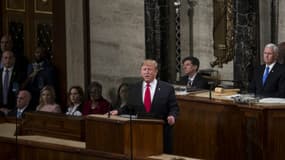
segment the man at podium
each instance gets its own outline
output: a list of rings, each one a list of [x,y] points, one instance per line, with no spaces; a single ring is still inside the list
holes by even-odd
[[[137,114],[143,113],[144,114],[148,114],[155,118],[163,119],[165,121],[163,139],[164,145],[163,145],[165,153],[172,153],[172,127],[175,123],[175,120],[178,114],[179,110],[177,103],[175,94],[174,89],[171,84],[157,79],[156,78],[158,71],[158,66],[157,62],[153,60],[148,59],[144,60],[141,66],[141,71],[140,71],[143,81],[135,84],[129,88],[129,98],[126,107],[120,108],[121,109],[111,111],[111,115],[124,114],[128,114],[132,113]]]

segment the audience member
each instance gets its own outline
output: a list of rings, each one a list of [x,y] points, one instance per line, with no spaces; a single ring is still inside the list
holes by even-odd
[[[105,99],[103,98],[102,93],[102,86],[98,81],[97,83],[96,81],[91,83],[88,89],[88,94],[89,100],[86,101],[83,106],[83,115],[94,114],[104,114],[110,111],[111,107],[110,103]]]
[[[55,101],[56,96],[55,95],[55,91],[53,87],[51,86],[46,86],[40,91],[40,95],[39,104],[36,109],[38,111],[50,112],[57,113],[61,113],[61,109],[60,107]]]
[[[189,56],[189,57],[184,58],[182,62],[183,64],[183,68],[185,75],[186,76],[181,77],[180,82],[179,80],[178,84],[183,85],[187,85],[187,87],[192,88],[204,89],[208,89],[209,87],[207,80],[201,76],[198,72],[200,63],[198,58]]]
[[[24,117],[25,112],[33,111],[32,110],[33,107],[29,106],[31,105],[30,103],[31,97],[32,99],[30,92],[26,90],[20,90],[17,97],[16,107],[11,111],[8,114],[8,116],[17,116],[15,117],[20,118]]]
[[[53,66],[45,57],[45,52],[44,48],[40,47],[37,47],[34,54],[34,62],[28,65],[27,73],[28,73],[27,79],[25,81],[23,85],[23,88],[25,88],[30,91],[33,97],[32,101],[34,101],[31,103],[38,104],[40,92],[43,87],[48,85],[51,86],[55,87],[55,70]]]
[[[14,44],[13,46],[13,40],[11,35],[7,34],[6,34],[1,37],[1,52],[3,55],[4,51],[12,51],[14,54],[14,56],[16,60],[16,64],[19,69],[22,73],[26,73],[26,69],[28,64],[28,60],[27,59],[24,55],[23,53],[18,53],[14,47],[13,49]],[[1,67],[2,69],[2,64],[0,65]]]
[[[278,63],[277,61],[278,57],[278,47],[274,44],[270,43],[265,46],[263,54],[263,58],[264,64],[255,69],[255,73],[253,79],[250,83],[249,88],[249,92],[261,97],[280,97],[285,98],[285,69],[283,65]]]
[[[2,57],[1,61],[3,65],[3,68],[1,68],[1,73],[2,77],[1,79],[0,96],[0,111],[6,114],[16,105],[16,96],[19,89],[23,81],[23,77],[21,73],[15,65],[15,60],[14,53],[11,51],[6,50],[2,55]]]
[[[68,107],[66,113],[66,115],[77,116],[81,116],[82,114],[82,105],[84,93],[83,94],[83,89],[79,86],[73,86],[69,89],[68,96]]]
[[[9,50],[7,51],[12,51],[13,45],[12,37],[9,35],[3,35],[1,38],[1,53],[4,53],[2,52]]]
[[[128,95],[128,84],[126,83],[122,83],[119,87],[117,91],[117,96],[115,104],[113,105],[113,109],[123,108],[125,105],[126,107]]]
[[[179,110],[175,95],[174,88],[169,84],[163,81],[155,79],[158,73],[157,62],[153,60],[146,60],[142,63],[141,70],[141,75],[144,81],[137,83],[129,88],[128,101],[127,106],[119,109],[111,111],[111,115],[131,113],[129,111],[133,110],[135,114],[140,113],[148,113],[152,114],[154,118],[160,118],[165,121],[164,130],[164,153],[172,153],[172,127],[175,123],[176,116],[178,115]]]

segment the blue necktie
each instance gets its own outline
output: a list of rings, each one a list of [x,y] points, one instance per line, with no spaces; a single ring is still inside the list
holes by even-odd
[[[263,85],[264,85],[269,74],[269,67],[267,67],[266,66],[265,71],[263,75],[263,80],[262,78]]]
[[[4,75],[3,91],[3,104],[6,105],[7,103],[8,92],[9,86],[9,71],[10,70],[6,69]]]
[[[17,118],[21,118],[22,116],[22,112],[18,110],[17,111],[17,116],[16,114]]]

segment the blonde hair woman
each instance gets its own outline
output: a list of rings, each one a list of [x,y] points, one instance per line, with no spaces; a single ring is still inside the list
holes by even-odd
[[[51,86],[45,86],[40,92],[40,94],[39,105],[38,105],[36,110],[38,111],[49,112],[57,113],[61,113],[61,109],[59,105],[55,102],[55,91],[53,87]]]

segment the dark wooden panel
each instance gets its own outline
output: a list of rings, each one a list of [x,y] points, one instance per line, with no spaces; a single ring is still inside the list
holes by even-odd
[[[65,16],[65,0],[56,0],[58,1],[53,1],[53,13],[52,20],[54,25],[53,26],[53,33],[54,37],[53,46],[53,55],[54,53],[53,60],[54,64],[56,67],[58,82],[56,88],[60,92],[56,94],[59,95],[59,102],[62,106],[66,106],[66,99],[67,83],[66,62],[66,47]]]
[[[53,0],[34,0],[34,7],[35,13],[48,14],[52,14],[53,6],[52,8]]]
[[[64,160],[68,159],[69,160],[121,160],[126,160],[129,158],[120,154],[101,152],[93,150],[86,150],[85,148],[81,148],[71,147],[63,145],[57,144],[51,144],[42,142],[38,142],[22,140],[18,140],[17,145],[17,151],[16,153],[15,139],[7,138],[0,137],[0,149],[1,159],[10,160],[18,159],[23,160]]]
[[[6,2],[6,6],[5,6],[6,8],[4,9],[8,10],[21,12],[25,12],[26,11],[26,7],[25,0],[5,0]]]
[[[91,117],[87,117],[86,124],[86,128],[88,128],[86,131],[86,148],[107,152],[111,152],[131,156],[131,149],[134,157],[144,157],[152,155],[161,154],[163,151],[163,139],[162,135],[163,129],[163,122],[156,120],[132,120],[132,126],[129,120],[122,120],[115,117],[111,118],[97,117],[93,116]],[[133,147],[131,148],[131,140]],[[131,139],[131,133],[133,138]]]
[[[284,149],[285,150],[285,105],[243,105],[235,104],[229,101],[202,98],[191,96],[178,96],[178,101],[180,108],[180,115],[174,129],[174,154],[205,159],[231,160],[250,159],[285,159]]]
[[[60,114],[44,113],[38,112],[35,112],[31,113],[26,113],[25,115],[25,119],[23,122],[21,130],[22,134],[31,134],[55,137],[68,139],[85,141],[85,121],[84,117],[76,117],[68,116]]]
[[[285,153],[284,155],[285,147],[285,111],[283,110],[275,110],[273,111],[269,111],[268,114],[267,120],[268,126],[268,130],[266,130],[268,134],[266,138],[265,146],[267,151],[266,155],[266,159],[285,159]]]

